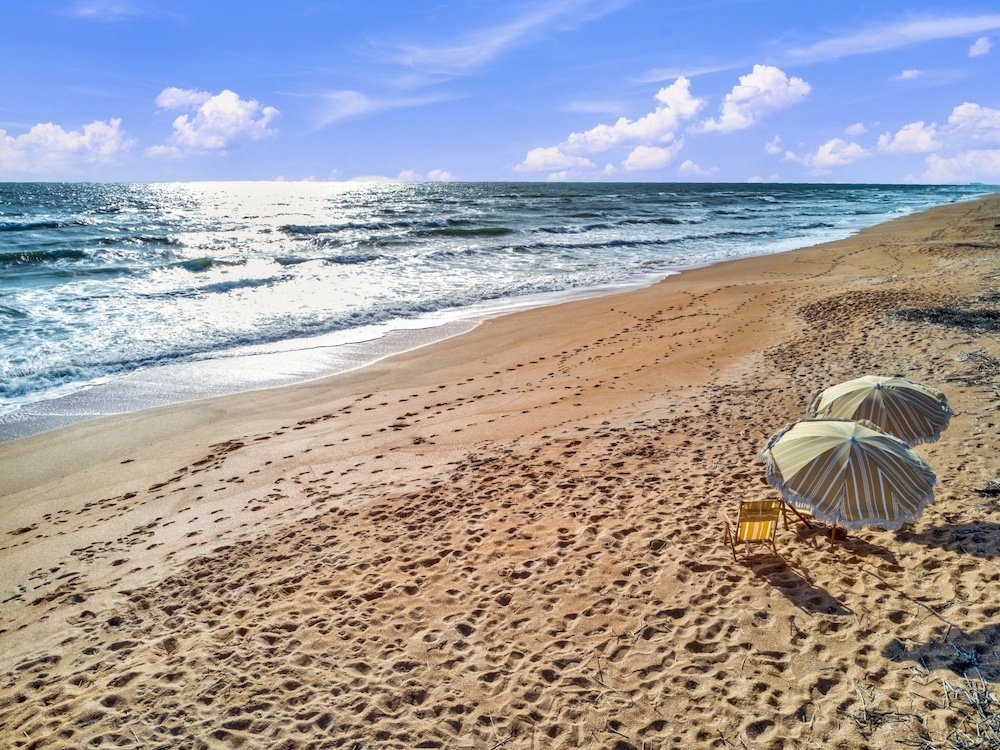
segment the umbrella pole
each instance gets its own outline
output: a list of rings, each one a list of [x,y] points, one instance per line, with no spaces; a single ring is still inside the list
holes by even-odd
[[[836,531],[836,525],[835,523],[831,526],[830,545],[830,551],[832,552],[834,549],[834,543]]]

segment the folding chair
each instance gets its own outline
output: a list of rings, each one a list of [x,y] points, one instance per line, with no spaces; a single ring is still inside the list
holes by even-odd
[[[733,524],[724,510],[720,510],[724,526],[724,542],[731,546],[735,562],[736,558],[736,545],[744,542],[746,554],[750,554],[752,544],[769,544],[776,555],[778,554],[774,539],[779,519],[783,516],[784,504],[781,500],[765,500],[761,501],[744,501],[740,503],[737,523]],[[785,521],[787,528],[787,517]]]

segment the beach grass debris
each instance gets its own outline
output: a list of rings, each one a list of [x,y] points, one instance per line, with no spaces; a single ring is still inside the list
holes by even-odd
[[[893,316],[902,321],[913,323],[933,324],[945,327],[960,329],[974,335],[1000,332],[1000,309],[985,307],[972,308],[955,305],[950,306],[902,309],[894,311]]]

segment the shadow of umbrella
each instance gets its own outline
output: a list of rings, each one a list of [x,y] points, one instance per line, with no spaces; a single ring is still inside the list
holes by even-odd
[[[944,637],[914,644],[908,647],[897,639],[893,639],[882,651],[883,656],[893,662],[914,661],[929,671],[947,670],[959,676],[984,679],[990,682],[1000,681],[1000,656],[997,645],[1000,634],[1000,624],[992,624],[971,632],[949,627]]]
[[[937,548],[983,558],[987,558],[1000,555],[1000,524],[992,522],[969,522],[962,524],[948,524],[924,529],[920,532],[900,531],[897,535],[901,541],[910,541],[931,548]]]

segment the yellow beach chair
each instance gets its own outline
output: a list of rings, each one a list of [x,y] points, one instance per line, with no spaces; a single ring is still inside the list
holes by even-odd
[[[745,546],[746,554],[750,553],[750,544],[769,544],[776,555],[778,554],[774,539],[779,519],[785,510],[782,500],[764,500],[762,501],[744,501],[740,503],[737,523],[733,524],[724,510],[720,510],[724,526],[724,541],[731,546],[734,559],[736,561],[736,545],[742,542]],[[785,522],[787,528],[787,517]]]

